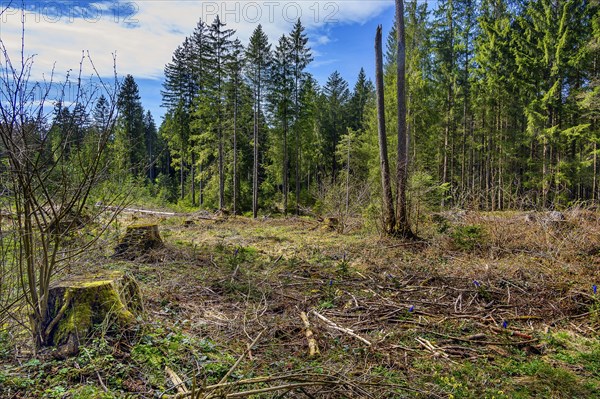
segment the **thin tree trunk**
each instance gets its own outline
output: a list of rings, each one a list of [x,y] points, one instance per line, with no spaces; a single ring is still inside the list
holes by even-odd
[[[283,201],[283,207],[284,215],[287,215],[288,205],[288,142],[288,131],[287,112],[288,111],[284,110],[284,119],[283,134],[284,138],[283,143]]]
[[[181,153],[180,176],[181,196],[182,201],[185,197],[185,188],[184,169],[184,164],[185,166],[184,157],[184,151],[183,146],[182,144]]]
[[[542,181],[542,206],[545,207],[548,205],[548,193],[549,189],[547,181],[548,177],[548,167],[547,158],[549,150],[549,146],[548,145],[547,140],[544,136],[543,143],[543,152]]]
[[[350,147],[351,149],[351,137],[350,133],[348,133],[347,138],[348,138],[347,149],[347,164],[346,187],[346,194],[345,213],[346,217],[347,217],[349,213],[350,191],[350,168],[351,152]]]
[[[295,144],[295,151],[294,155],[295,161],[295,195],[296,199],[295,210],[295,214],[298,215],[300,214],[300,205],[299,207],[300,199],[300,166],[299,157],[300,147],[299,128],[298,124],[299,118],[299,75],[297,70],[295,76],[295,122],[294,126]]]
[[[222,131],[221,126],[221,122],[219,119],[218,132],[218,136],[219,144],[218,153],[219,161],[218,159],[219,175],[219,209],[224,209],[225,205],[224,204],[224,188],[225,184],[224,173],[224,148]]]
[[[380,161],[383,205],[383,225],[384,231],[388,234],[395,234],[395,230],[396,226],[389,165],[387,147],[387,140],[385,120],[385,106],[384,91],[383,68],[382,41],[382,28],[380,24],[377,29],[375,43],[376,65],[377,113],[378,111],[378,132]]]
[[[222,64],[221,50],[220,45],[217,52],[218,73],[217,90],[218,102],[217,100],[218,124],[217,128],[218,130],[218,150],[219,186],[219,209],[225,209],[225,200],[224,196],[225,186],[224,161],[224,144],[222,128],[221,92],[222,81],[221,70],[221,62]]]
[[[258,74],[258,80],[257,91],[255,100],[254,131],[254,148],[253,171],[253,218],[257,219],[258,213],[258,179],[259,149],[258,145],[259,135],[259,126],[260,104],[260,94],[261,88],[260,81],[261,71],[259,67]]]
[[[203,204],[203,189],[202,170],[202,161],[200,161],[199,168],[199,205],[202,206]]]
[[[195,154],[192,150],[191,169],[191,196],[192,206],[196,206],[195,195]]]
[[[238,157],[237,150],[237,129],[238,107],[238,101],[237,82],[236,80],[234,91],[235,89],[234,98],[234,110],[233,133],[233,215],[237,214],[238,177],[237,172]]]
[[[597,143],[594,143],[594,147],[593,145],[594,150],[593,155],[594,153],[593,160],[593,185],[592,196],[592,200],[594,200],[598,199],[597,192],[597,186],[598,188],[597,180],[598,182],[597,174],[598,170],[597,153]]]
[[[449,77],[447,97],[446,124],[444,138],[444,149],[443,170],[442,183],[450,183],[450,191],[452,194],[452,178],[448,176],[451,175],[453,170],[452,159],[453,161],[454,117],[453,113],[454,105],[454,78],[452,75]],[[450,30],[450,40],[449,44],[450,52],[450,69],[452,74],[454,70],[454,31],[453,8],[453,2],[451,0],[449,4],[447,15],[446,15]],[[443,196],[441,206],[445,207],[445,200]],[[451,152],[449,157],[449,151]]]
[[[405,238],[411,238],[413,235],[409,223],[406,196],[408,177],[408,139],[406,123],[406,92],[405,88],[406,78],[406,67],[405,63],[406,59],[405,31],[404,16],[404,5],[403,0],[396,0],[397,51],[397,82],[398,116],[397,173],[396,221],[396,234]]]
[[[443,155],[442,178],[442,183],[445,185],[448,181],[448,157],[449,137],[450,131],[449,121],[446,121],[445,131],[444,134]],[[445,196],[443,196],[441,202],[441,208],[445,207]],[[450,90],[449,89],[447,101],[450,105]],[[447,109],[447,114],[448,116],[451,110]],[[446,117],[449,118],[449,116]]]

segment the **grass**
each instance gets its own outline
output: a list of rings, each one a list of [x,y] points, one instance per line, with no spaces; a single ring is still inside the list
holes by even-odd
[[[400,242],[357,229],[339,235],[314,220],[303,218],[253,220],[241,217],[211,221],[198,218],[192,226],[184,224],[190,217],[157,218],[167,249],[135,262],[116,262],[109,258],[112,246],[105,246],[85,268],[129,270],[139,282],[146,299],[146,318],[134,335],[89,339],[77,357],[62,361],[16,353],[14,343],[0,334],[0,382],[10,397],[139,398],[176,393],[164,367],[174,370],[188,386],[217,384],[244,352],[243,359],[228,378],[230,393],[309,380],[322,385],[292,389],[287,396],[350,397],[535,398],[600,398],[600,341],[598,337],[597,298],[591,287],[600,281],[599,267],[600,230],[597,215],[571,212],[563,225],[551,226],[526,221],[521,213],[495,214],[468,213],[457,220],[430,223],[422,228],[422,242]],[[302,311],[307,312],[321,355],[310,359],[304,325],[299,316]],[[370,346],[320,320],[313,311],[370,342]],[[282,397],[283,390],[250,397]],[[126,214],[118,225],[122,230],[131,222]],[[262,332],[261,338],[248,353],[248,344]],[[255,377],[270,377],[250,385],[244,381]]]

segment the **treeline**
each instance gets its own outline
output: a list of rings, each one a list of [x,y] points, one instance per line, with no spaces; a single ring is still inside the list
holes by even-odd
[[[425,3],[409,2],[406,11],[408,82],[408,120],[412,137],[413,167],[427,172],[449,188],[447,204],[494,210],[519,207],[540,207],[565,206],[575,201],[598,200],[598,117],[599,103],[598,73],[600,26],[597,2],[552,0],[509,1],[495,0],[447,0],[439,2],[436,9],[430,11]]]
[[[172,62],[166,65],[163,104],[167,110],[160,132],[167,142],[173,166],[178,175],[180,199],[188,198],[192,205],[230,209],[234,212],[251,210],[256,217],[259,208],[278,208],[284,212],[299,212],[300,206],[312,203],[319,186],[326,179],[335,180],[341,168],[337,150],[341,139],[350,129],[361,130],[368,101],[374,89],[362,70],[352,93],[338,72],[331,75],[323,88],[305,70],[313,59],[301,21],[297,22],[289,34],[281,36],[276,43],[270,44],[261,26],[257,26],[245,48],[217,17],[211,25],[200,20],[193,33],[174,51]]]
[[[599,74],[600,48],[600,20],[597,2],[553,0],[511,1],[442,0],[431,10],[427,2],[408,1],[405,6],[407,78],[407,120],[411,175],[409,198],[444,207],[456,206],[487,210],[567,206],[578,201],[597,201],[600,194],[598,171],[600,97]],[[380,206],[376,111],[373,85],[362,69],[352,90],[338,72],[333,72],[322,87],[306,70],[313,59],[304,28],[299,20],[290,32],[271,44],[259,24],[245,47],[217,17],[210,25],[200,20],[192,34],[174,51],[171,62],[165,67],[165,81],[162,93],[166,115],[157,132],[150,115],[144,114],[132,76],[125,79],[119,98],[119,120],[114,139],[113,163],[150,183],[152,190],[170,202],[182,201],[193,206],[257,214],[260,208],[292,213],[328,201],[335,211],[362,211]],[[396,32],[390,31],[384,68],[389,141],[394,148],[396,109]]]

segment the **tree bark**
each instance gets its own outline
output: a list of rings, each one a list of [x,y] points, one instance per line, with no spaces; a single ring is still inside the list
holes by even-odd
[[[237,130],[238,108],[238,96],[237,87],[238,83],[236,78],[235,86],[234,103],[234,110],[233,133],[233,205],[233,215],[237,215],[237,205],[238,197],[237,199],[238,187],[238,181],[237,166],[238,162],[237,153]]]
[[[398,236],[409,238],[413,236],[408,219],[408,213],[406,199],[406,194],[408,178],[408,139],[406,121],[406,106],[405,73],[406,67],[405,63],[406,57],[405,35],[404,12],[404,5],[403,0],[396,0],[397,51],[397,86],[398,108],[398,140],[397,151],[398,155],[397,168],[397,183],[396,214],[395,219],[396,225],[395,232]]]
[[[377,101],[379,150],[382,188],[383,210],[383,227],[385,232],[391,235],[395,234],[396,225],[392,192],[391,185],[390,171],[388,157],[385,118],[384,84],[383,73],[382,36],[382,28],[380,24],[377,29],[375,43],[376,65],[376,79]]]
[[[254,148],[253,171],[253,218],[256,219],[258,215],[258,179],[259,149],[258,145],[259,135],[259,128],[260,106],[260,97],[261,89],[260,80],[261,72],[260,67],[258,72],[259,82],[257,87],[254,121]]]
[[[192,206],[196,206],[196,202],[195,191],[196,191],[195,180],[196,176],[195,175],[195,154],[192,150],[191,165],[191,196]]]
[[[288,177],[288,129],[287,110],[284,110],[284,119],[283,134],[284,138],[283,143],[283,196],[283,211],[284,215],[287,215],[288,207],[288,190],[289,192],[288,184],[289,186]]]

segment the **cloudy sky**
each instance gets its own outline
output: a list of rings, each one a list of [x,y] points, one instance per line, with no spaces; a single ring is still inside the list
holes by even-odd
[[[89,52],[100,74],[111,77],[113,70],[113,56],[116,52],[118,75],[132,74],[138,83],[144,107],[151,110],[158,122],[165,111],[160,107],[160,92],[165,64],[169,62],[174,49],[192,32],[199,19],[211,22],[218,13],[228,27],[236,30],[241,41],[245,44],[253,31],[260,22],[273,43],[283,34],[287,34],[296,20],[300,17],[306,28],[315,59],[309,70],[323,84],[333,71],[339,70],[352,86],[361,67],[365,68],[369,76],[373,75],[373,41],[376,24],[382,23],[387,31],[392,23],[394,12],[394,0],[286,1],[207,1],[193,0],[179,1],[149,0],[127,1],[39,1],[0,0],[0,36],[13,59],[20,57],[22,9],[24,3],[25,55],[36,54],[32,74],[35,80],[47,76],[54,67],[56,79],[63,78],[68,70],[78,71],[83,51]],[[92,70],[84,66],[90,75]]]

